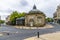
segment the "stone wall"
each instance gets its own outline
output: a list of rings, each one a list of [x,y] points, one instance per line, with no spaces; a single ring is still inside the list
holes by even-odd
[[[33,26],[44,26],[45,22],[45,16],[44,16],[41,14],[35,14],[33,15],[26,15],[25,18],[25,26],[31,26],[29,25],[30,23],[30,19],[33,19]],[[41,19],[41,23],[38,23],[38,21],[37,17],[43,17]]]

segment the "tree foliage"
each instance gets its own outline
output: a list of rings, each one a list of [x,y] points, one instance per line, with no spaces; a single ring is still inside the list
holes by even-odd
[[[0,24],[3,24],[5,21],[4,20],[0,20]]]
[[[53,18],[48,18],[50,17],[46,18],[46,22],[53,22]]]
[[[23,13],[19,13],[19,18],[22,17],[26,16],[25,15],[25,12],[21,12]]]
[[[16,19],[22,17],[26,16],[25,15],[25,12],[20,13],[16,11],[13,11],[11,15],[10,16],[10,21],[14,26],[16,23]]]
[[[12,21],[17,17],[18,19],[18,13],[19,12],[15,11],[11,13],[13,14],[10,15],[10,21]]]

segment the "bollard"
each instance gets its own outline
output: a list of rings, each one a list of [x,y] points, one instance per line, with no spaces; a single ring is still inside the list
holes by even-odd
[[[39,32],[37,32],[37,36],[39,39]]]
[[[9,33],[6,34],[9,35]]]

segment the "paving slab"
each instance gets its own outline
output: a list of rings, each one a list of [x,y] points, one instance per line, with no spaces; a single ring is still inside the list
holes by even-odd
[[[35,37],[37,36],[33,37],[32,37],[24,39],[25,40],[60,40],[60,32],[55,32],[57,33],[53,33],[41,35],[40,34],[40,38]]]

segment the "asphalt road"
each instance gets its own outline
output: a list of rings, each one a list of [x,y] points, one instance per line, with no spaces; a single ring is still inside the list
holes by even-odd
[[[3,32],[1,33],[5,35],[1,36],[0,35],[0,40],[24,40],[25,38],[34,37],[32,36],[37,36],[37,34],[38,30],[40,35],[51,33],[54,33],[58,31],[60,31],[60,25],[54,24],[50,24],[55,27],[51,28],[41,29],[18,29],[12,26],[4,25],[3,24],[0,28],[0,32]],[[9,35],[6,34],[9,33]]]

